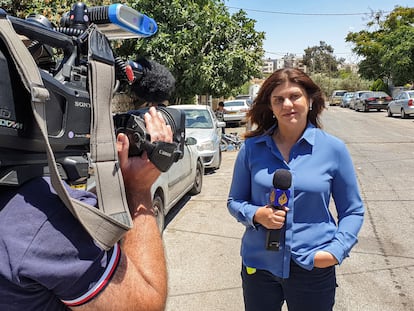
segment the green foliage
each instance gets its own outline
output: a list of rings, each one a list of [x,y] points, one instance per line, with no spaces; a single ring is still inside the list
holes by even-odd
[[[264,33],[255,31],[255,21],[247,17],[243,10],[230,15],[222,0],[135,0],[126,2],[131,7],[153,18],[158,23],[158,31],[156,35],[150,38],[125,40],[121,42],[114,42],[117,54],[121,56],[135,58],[136,55],[153,59],[169,68],[176,79],[176,90],[173,100],[191,101],[196,94],[209,94],[216,97],[231,95],[233,90],[239,88],[253,77],[260,76],[262,62]],[[57,25],[63,13],[68,12],[75,1],[42,1],[38,0],[28,1],[0,1],[1,5],[12,15],[24,18],[30,13],[38,13],[47,17]],[[105,5],[114,1],[84,1],[88,6]]]
[[[333,78],[328,75],[319,73],[315,74],[311,74],[311,78],[313,79],[316,84],[320,86],[322,91],[327,98],[331,95],[333,90],[346,90],[350,91],[365,90],[369,89],[372,84],[371,81],[360,78],[358,74],[350,72],[347,72],[346,76],[344,76],[337,78]]]
[[[222,1],[214,0],[188,0],[156,1],[142,0],[138,1],[130,1],[130,6],[152,17],[157,21],[159,28],[158,34],[152,38],[123,44],[120,50],[124,55],[136,54],[152,58],[168,67],[177,80],[175,98],[190,98],[197,94],[209,94],[217,97],[230,95],[233,90],[241,86],[253,77],[260,74],[263,53],[262,42],[265,34],[254,30],[255,21],[246,17],[246,13],[242,11],[230,15]]]
[[[15,0],[5,0],[0,2],[0,7],[4,8],[10,15],[19,17],[24,18],[30,14],[40,14],[46,17],[54,24],[58,27],[60,19],[64,13],[69,12],[72,5],[78,1],[69,1],[63,0],[59,1],[49,0],[30,0],[32,1],[24,0],[17,1]],[[106,5],[112,2],[108,0],[98,1],[90,0],[92,1],[82,1],[86,4],[91,6],[102,5]]]
[[[345,61],[342,59],[336,59],[333,53],[334,49],[323,41],[320,41],[320,45],[318,46],[309,47],[304,50],[303,62],[307,67],[311,73],[320,73],[329,74],[333,76],[337,76],[338,72],[338,65]]]
[[[355,33],[349,32],[346,38],[346,42],[351,42],[356,46],[352,49],[355,53],[363,58],[359,65],[359,73],[364,77],[368,79],[385,79],[390,81],[395,85],[400,85],[414,81],[414,29],[413,25],[414,21],[414,8],[405,8],[398,6],[387,17],[381,12],[373,13],[372,20],[366,25],[376,30],[371,31],[365,30]]]
[[[377,79],[373,84],[371,88],[371,90],[376,91],[383,91],[389,94],[390,93],[388,87],[385,82],[381,79]]]

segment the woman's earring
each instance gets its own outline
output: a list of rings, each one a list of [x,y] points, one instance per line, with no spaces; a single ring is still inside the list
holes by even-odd
[[[312,109],[312,106],[313,102],[314,101],[310,100],[309,107],[309,111],[313,110]]]

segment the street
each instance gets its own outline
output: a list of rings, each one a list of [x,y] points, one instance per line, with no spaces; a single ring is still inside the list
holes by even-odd
[[[337,270],[338,286],[336,298],[335,311],[389,311],[414,310],[414,242],[413,238],[414,204],[414,119],[389,118],[384,111],[363,113],[340,107],[327,107],[322,116],[322,122],[326,131],[345,141],[353,159],[357,173],[362,197],[366,208],[364,224],[359,236],[359,242],[353,249],[351,254]],[[203,191],[198,195],[191,197],[186,196],[168,215],[164,237],[169,275],[169,295],[166,311],[214,311],[218,310],[235,311],[243,310],[243,303],[240,274],[241,259],[239,255],[240,241],[244,228],[227,212],[226,201],[237,151],[228,151],[223,153],[223,161],[220,169],[204,177]],[[225,129],[229,132],[235,132],[235,129]]]

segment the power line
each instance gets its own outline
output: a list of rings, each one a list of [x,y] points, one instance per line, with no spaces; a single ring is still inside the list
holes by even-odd
[[[368,15],[372,13],[370,12],[371,13],[364,12],[366,13],[301,13],[291,12],[273,11],[259,10],[255,9],[243,8],[228,6],[226,6],[227,8],[240,10],[257,12],[262,13],[274,14],[285,15],[306,16],[353,16]],[[390,11],[382,11],[384,14],[391,13]]]

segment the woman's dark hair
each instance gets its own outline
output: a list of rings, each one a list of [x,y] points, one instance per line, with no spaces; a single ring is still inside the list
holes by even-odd
[[[284,68],[276,71],[270,76],[265,81],[261,87],[253,103],[252,107],[247,114],[248,122],[257,125],[255,129],[247,132],[244,136],[249,137],[257,136],[262,134],[267,130],[274,125],[277,120],[273,118],[273,114],[271,112],[271,101],[270,97],[273,90],[278,86],[288,82],[295,83],[301,86],[305,90],[307,99],[312,101],[312,108],[308,113],[307,120],[318,128],[322,127],[319,117],[320,114],[325,107],[325,102],[320,89],[319,86],[314,83],[311,78],[300,69],[292,68]]]

